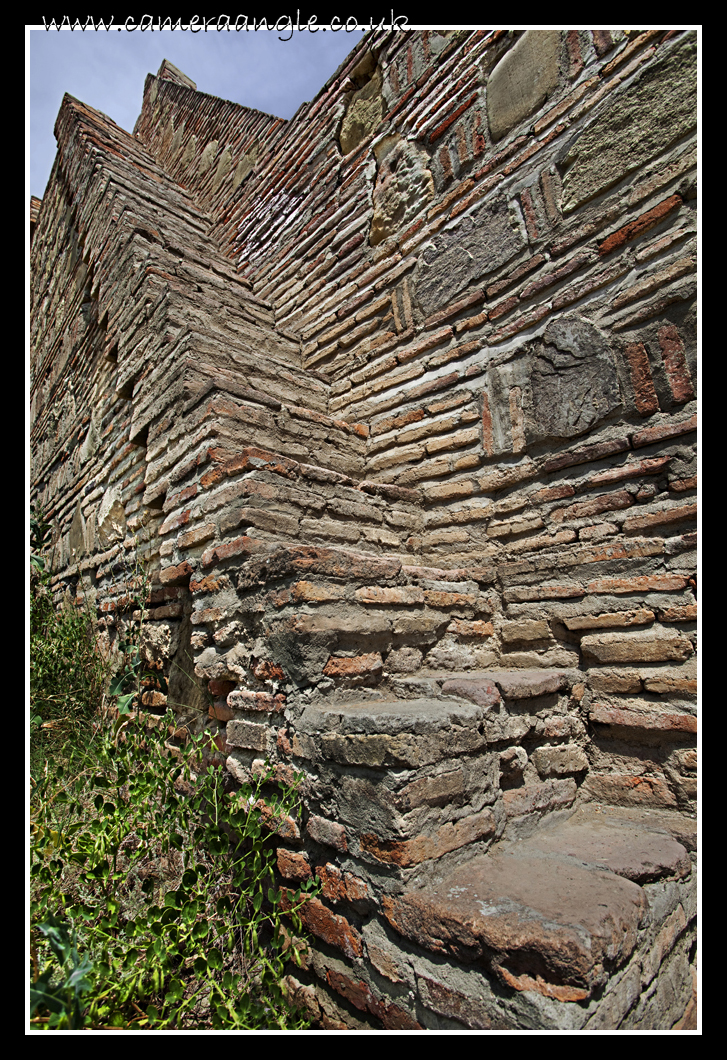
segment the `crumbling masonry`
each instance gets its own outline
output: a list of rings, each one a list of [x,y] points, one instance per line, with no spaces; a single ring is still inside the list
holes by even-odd
[[[134,135],[67,95],[56,122],[58,154],[43,200],[32,200],[32,492],[57,527],[51,564],[56,592],[92,601],[110,651],[128,614],[128,582],[137,547],[152,574],[146,653],[168,679],[168,693],[148,688],[144,706],[161,714],[168,698],[186,724],[203,711],[232,779],[273,761],[282,777],[303,773],[303,813],[279,838],[278,870],[291,887],[317,872],[324,886],[305,914],[316,947],[289,983],[320,1026],[395,1028],[663,1028],[689,1026],[695,956],[695,240],[696,36],[688,31],[377,32],[366,36],[316,97],[287,122],[205,94],[168,62],[148,78]]]

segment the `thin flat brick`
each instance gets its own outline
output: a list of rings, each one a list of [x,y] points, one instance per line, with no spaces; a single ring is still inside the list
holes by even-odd
[[[625,531],[642,531],[661,526],[666,526],[687,520],[696,520],[697,512],[697,504],[676,507],[669,507],[657,512],[640,516],[636,515],[628,517],[624,522],[623,527]]]
[[[697,427],[697,417],[695,415],[686,420],[675,423],[669,422],[654,426],[635,433],[632,437],[633,448],[643,447],[657,442],[695,432]]]
[[[564,453],[547,459],[543,465],[543,471],[547,473],[573,466],[594,461],[628,450],[630,448],[628,438],[624,437],[601,442]]]
[[[684,403],[695,397],[682,342],[677,329],[673,324],[659,328],[658,337],[662,353],[662,358],[674,400],[678,404]]]
[[[634,391],[634,397],[637,410],[643,416],[648,416],[659,410],[659,402],[654,386],[647,352],[643,343],[628,344],[624,352],[629,366],[631,380]]]
[[[630,578],[608,577],[594,580],[588,583],[586,587],[589,593],[613,593],[617,594],[634,592],[669,591],[677,591],[685,588],[688,583],[687,578],[681,575],[671,575],[653,575],[635,576]]]
[[[585,501],[570,506],[566,508],[557,509],[551,512],[551,519],[558,521],[581,518],[613,510],[620,510],[631,506],[635,502],[630,493],[623,490],[608,494],[603,494]]]
[[[625,465],[621,467],[598,473],[589,478],[589,485],[597,485],[615,482],[643,475],[657,474],[669,464],[672,459],[671,455],[652,459],[647,458],[636,463]]]
[[[604,256],[640,236],[662,221],[667,216],[682,205],[681,195],[674,194],[628,223],[609,236],[599,244],[599,255]]]

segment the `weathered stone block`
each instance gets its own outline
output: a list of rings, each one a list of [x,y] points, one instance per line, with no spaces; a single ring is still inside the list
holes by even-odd
[[[554,30],[528,30],[495,66],[487,84],[487,115],[493,141],[499,141],[512,129],[536,110],[557,87],[559,75],[560,31]]]
[[[434,186],[427,153],[418,143],[398,137],[387,137],[374,147],[377,163],[377,177],[373,192],[373,213],[369,238],[370,246],[376,246],[410,221],[434,195]]]
[[[523,236],[510,219],[507,202],[504,198],[499,198],[480,207],[464,217],[430,242],[421,255],[416,284],[417,299],[426,315],[430,315],[448,303],[471,283],[498,268],[523,247]]]
[[[571,147],[565,160],[567,169],[563,179],[563,212],[568,213],[607,189],[696,127],[696,34],[690,31],[667,48],[662,56],[649,64],[635,80],[609,100]]]
[[[381,94],[382,80],[380,71],[377,67],[366,84],[351,95],[342,124],[340,135],[340,143],[342,154],[347,154],[353,150],[365,139],[373,133],[380,123],[384,110],[384,102]]]
[[[621,401],[614,357],[604,336],[590,322],[574,317],[563,317],[550,323],[543,334],[542,344],[537,345],[531,372],[532,405],[526,414],[526,434],[530,442],[551,438],[570,438],[586,433],[618,407]]]
[[[565,746],[557,746],[541,747],[534,750],[530,757],[538,772],[541,777],[556,776],[573,773],[580,772],[588,768],[589,763],[586,755],[580,747],[569,745]]]
[[[619,662],[647,662],[677,660],[683,661],[694,652],[691,643],[687,637],[678,633],[666,632],[655,632],[615,633],[595,634],[584,636],[581,641],[582,650],[588,656],[602,663]]]

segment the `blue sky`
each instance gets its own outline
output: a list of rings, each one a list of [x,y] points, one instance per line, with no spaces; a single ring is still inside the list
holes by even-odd
[[[157,32],[49,31],[27,27],[27,64],[29,115],[29,192],[39,197],[43,195],[56,151],[53,127],[65,91],[108,115],[123,128],[131,132],[141,107],[145,74],[156,73],[164,57],[188,75],[201,91],[289,119],[302,103],[313,98],[364,34],[360,31],[294,32],[291,39],[281,40],[286,32],[194,33],[189,31]]]

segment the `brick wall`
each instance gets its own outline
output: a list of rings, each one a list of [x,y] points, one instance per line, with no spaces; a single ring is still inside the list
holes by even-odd
[[[522,1019],[479,999],[469,971],[456,964],[450,991],[404,942],[396,898],[552,814],[587,803],[692,816],[695,796],[696,666],[696,37],[688,31],[377,32],[366,36],[318,95],[287,122],[205,95],[169,64],[148,79],[134,137],[68,96],[57,121],[58,158],[41,206],[32,203],[32,493],[56,522],[53,568],[56,590],[93,601],[110,648],[128,618],[137,550],[153,575],[148,650],[170,674],[170,698],[187,717],[205,712],[228,770],[240,780],[266,758],[305,774],[303,815],[279,850],[280,873],[293,883],[316,870],[325,884],[307,925],[321,945],[295,986],[323,1026],[493,1026]],[[633,997],[613,1025],[646,1018]],[[149,709],[165,708],[159,691],[145,694]]]

